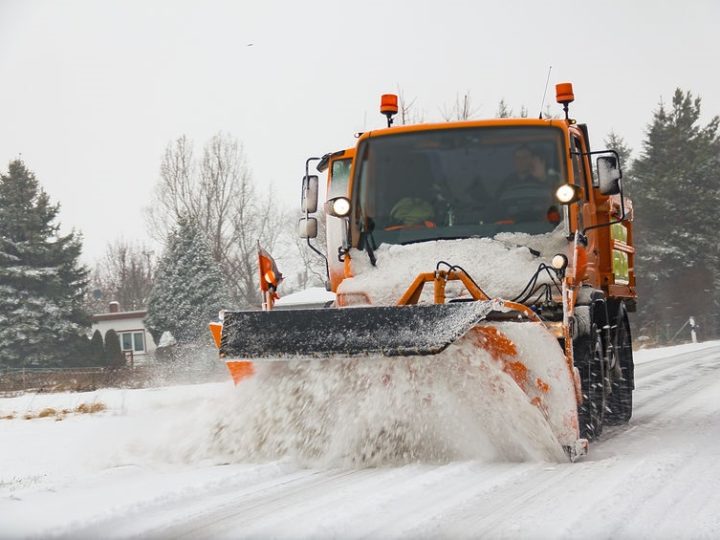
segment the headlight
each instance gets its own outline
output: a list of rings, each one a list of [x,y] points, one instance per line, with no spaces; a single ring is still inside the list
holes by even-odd
[[[556,189],[555,195],[556,199],[562,204],[569,204],[579,200],[581,195],[581,191],[579,187],[571,184],[564,184]]]
[[[351,208],[351,204],[349,199],[345,197],[337,197],[329,200],[326,204],[326,212],[330,215],[337,217],[345,217],[349,215]]]
[[[568,258],[563,254],[557,254],[552,258],[551,263],[552,267],[559,271],[564,271],[568,264]]]

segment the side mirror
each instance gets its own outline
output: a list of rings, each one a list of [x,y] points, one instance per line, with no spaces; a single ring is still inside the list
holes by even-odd
[[[303,177],[301,207],[302,213],[313,213],[317,211],[318,203],[318,187],[319,185],[318,176],[314,175]]]
[[[600,191],[603,195],[614,195],[620,193],[620,180],[622,176],[618,163],[617,157],[613,156],[601,156],[597,158],[598,179],[598,183]]]
[[[307,218],[300,218],[298,225],[298,233],[300,238],[305,239],[313,239],[317,237],[318,231],[318,223],[317,219],[313,217]]]

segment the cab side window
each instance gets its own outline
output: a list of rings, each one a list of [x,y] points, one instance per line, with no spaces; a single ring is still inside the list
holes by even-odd
[[[341,159],[333,161],[331,174],[332,182],[331,182],[329,198],[340,196],[348,196],[347,190],[352,160],[350,159]]]

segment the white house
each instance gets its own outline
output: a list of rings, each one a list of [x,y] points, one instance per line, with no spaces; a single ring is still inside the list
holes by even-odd
[[[128,358],[132,358],[133,363],[140,364],[151,362],[156,347],[151,335],[144,326],[143,321],[147,312],[143,310],[135,311],[120,311],[119,302],[109,302],[109,312],[92,315],[92,332],[98,329],[104,338],[106,332],[111,329],[117,333],[120,341],[121,348]]]

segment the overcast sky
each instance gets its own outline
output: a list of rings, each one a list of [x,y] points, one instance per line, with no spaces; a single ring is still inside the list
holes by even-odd
[[[440,120],[440,108],[451,105],[457,93],[469,91],[481,117],[493,116],[502,97],[513,107],[527,106],[531,115],[538,114],[548,67],[553,65],[551,83],[573,81],[576,99],[571,115],[588,124],[595,149],[612,128],[638,151],[650,116],[662,96],[667,101],[678,86],[702,96],[706,119],[720,112],[720,0],[571,2],[550,0],[361,2],[179,1],[0,1],[0,170],[20,154],[54,201],[62,203],[60,219],[65,229],[75,227],[84,233],[85,261],[91,263],[102,255],[109,240],[147,240],[143,209],[149,205],[165,145],[184,133],[199,146],[220,129],[237,137],[244,145],[253,176],[261,189],[273,183],[283,204],[296,206],[305,158],[353,145],[353,133],[384,125],[378,110],[379,95],[401,87],[429,120]],[[548,100],[557,113],[552,85]]]

